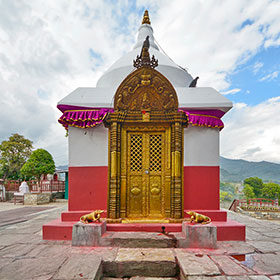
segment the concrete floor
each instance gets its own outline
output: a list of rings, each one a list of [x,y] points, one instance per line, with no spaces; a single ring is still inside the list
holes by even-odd
[[[218,248],[210,250],[198,249],[155,248],[151,249],[143,248],[96,248],[72,247],[70,241],[42,241],[42,225],[49,221],[58,218],[61,212],[67,209],[67,202],[58,202],[46,205],[33,207],[0,202],[0,279],[20,280],[29,279],[100,279],[101,277],[130,278],[134,280],[154,277],[168,279],[172,278],[193,279],[280,279],[280,222],[259,220],[231,212],[227,213],[230,219],[246,224],[246,230],[247,238],[246,242],[233,241],[229,242],[218,242]]]

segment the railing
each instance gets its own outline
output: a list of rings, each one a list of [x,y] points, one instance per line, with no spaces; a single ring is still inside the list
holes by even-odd
[[[40,184],[40,189],[38,186],[38,182],[34,180],[29,180],[31,181],[27,181],[27,183],[29,187],[30,192],[64,192],[65,190],[65,182],[63,181],[55,180],[41,181]],[[14,192],[18,192],[21,181],[17,180],[8,180],[4,182],[4,184],[6,191]]]
[[[279,205],[278,204],[278,200],[274,200],[265,198],[252,198],[254,199],[250,199],[234,200],[231,205],[229,209],[230,210],[236,211],[237,206],[238,206],[242,209],[248,211],[280,211]]]
[[[6,191],[12,191],[17,192],[19,191],[19,187],[21,183],[21,181],[17,180],[6,180],[4,183],[4,184]]]
[[[32,186],[31,192],[64,192],[65,190],[65,182],[63,181],[53,180],[49,180],[51,181],[45,181],[41,182],[41,186],[39,187],[38,188],[38,184]]]

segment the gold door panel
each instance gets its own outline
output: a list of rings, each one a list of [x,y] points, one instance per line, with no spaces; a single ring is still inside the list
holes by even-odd
[[[164,204],[165,184],[165,166],[164,155],[166,131],[154,131],[150,132],[142,131],[127,131],[126,136],[127,149],[126,150],[127,173],[126,196],[126,200],[127,218],[132,219],[161,219],[165,217]]]
[[[162,156],[162,149],[163,135],[158,133],[150,133],[149,136],[149,174],[150,172],[149,179],[149,207],[148,205],[149,212],[149,216],[157,216],[162,217],[163,210],[162,191],[163,167]]]
[[[138,134],[134,133],[129,135],[128,144],[128,160],[129,164],[128,173],[128,191],[127,193],[128,197],[127,201],[128,211],[129,216],[133,217],[137,217],[141,218],[143,210],[143,182],[142,175],[143,167],[142,169],[143,163],[143,135],[138,133]]]

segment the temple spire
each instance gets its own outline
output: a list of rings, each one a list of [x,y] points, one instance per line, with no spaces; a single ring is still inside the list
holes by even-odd
[[[142,24],[151,24],[149,17],[148,10],[145,10],[142,22]]]
[[[134,49],[142,47],[144,41],[149,35],[149,42],[151,47],[157,50],[159,50],[158,46],[156,45],[154,40],[153,31],[150,20],[148,10],[145,10],[143,17],[142,23],[139,28],[138,31],[137,41],[135,47],[134,45]]]

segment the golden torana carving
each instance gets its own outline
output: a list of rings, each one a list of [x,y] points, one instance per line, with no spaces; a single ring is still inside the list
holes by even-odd
[[[114,109],[120,111],[120,110],[133,111],[169,111],[178,109],[178,102],[176,93],[173,87],[169,81],[160,73],[154,69],[147,67],[142,67],[130,74],[121,84],[117,90],[114,101]]]

